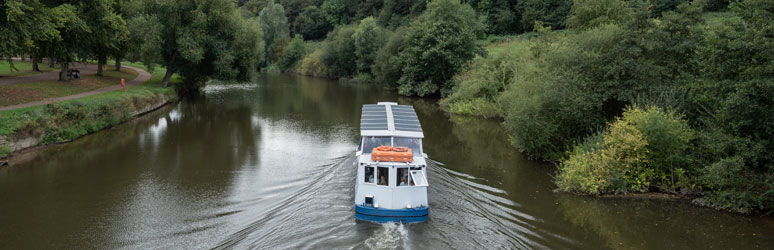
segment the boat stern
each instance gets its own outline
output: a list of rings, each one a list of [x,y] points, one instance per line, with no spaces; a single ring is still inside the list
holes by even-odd
[[[360,220],[375,222],[380,223],[398,222],[403,223],[423,222],[427,220],[429,216],[429,207],[394,209],[377,208],[369,206],[355,205],[355,217]]]

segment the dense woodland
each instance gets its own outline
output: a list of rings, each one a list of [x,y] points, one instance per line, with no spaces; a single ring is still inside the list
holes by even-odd
[[[774,1],[766,0],[494,0],[472,1],[442,0],[276,0],[194,0],[190,1],[150,0],[30,1],[8,0],[0,8],[0,32],[5,34],[0,41],[0,56],[8,57],[25,53],[37,58],[50,57],[63,62],[94,60],[103,65],[108,57],[162,66],[186,79],[183,89],[195,89],[208,78],[248,80],[254,71],[278,72],[283,71],[378,84],[396,89],[401,95],[442,97],[440,104],[455,115],[470,115],[502,120],[514,147],[531,156],[558,164],[555,180],[560,190],[593,194],[658,191],[694,197],[695,203],[738,212],[771,211],[774,206],[774,96]]]

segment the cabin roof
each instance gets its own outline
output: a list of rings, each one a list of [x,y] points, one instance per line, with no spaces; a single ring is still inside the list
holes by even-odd
[[[404,105],[399,105],[393,102],[380,102],[377,104],[363,104],[360,124],[361,136],[395,136],[419,138],[423,138],[423,132],[417,116],[412,106]]]

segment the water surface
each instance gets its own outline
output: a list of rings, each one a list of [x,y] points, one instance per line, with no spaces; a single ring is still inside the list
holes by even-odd
[[[12,157],[10,166],[0,169],[0,249],[204,249],[208,248],[329,249],[485,249],[508,248],[600,249],[764,249],[774,247],[774,221],[769,217],[741,216],[698,207],[679,201],[597,198],[553,193],[552,175],[555,169],[552,165],[528,160],[511,147],[497,121],[448,116],[438,109],[435,100],[400,97],[382,87],[287,75],[263,75],[250,84],[212,84],[206,88],[206,98],[182,101],[125,124],[71,142]],[[399,225],[355,221],[353,203],[355,170],[353,166],[362,104],[392,101],[415,106],[425,132],[425,151],[430,155],[429,177],[430,219],[424,223]]]

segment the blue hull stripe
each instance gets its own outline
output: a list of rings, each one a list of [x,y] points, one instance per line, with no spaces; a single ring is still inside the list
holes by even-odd
[[[389,209],[377,208],[355,205],[355,215],[357,219],[378,222],[384,223],[385,222],[420,222],[428,220],[429,208],[425,207],[423,208],[401,209]]]

